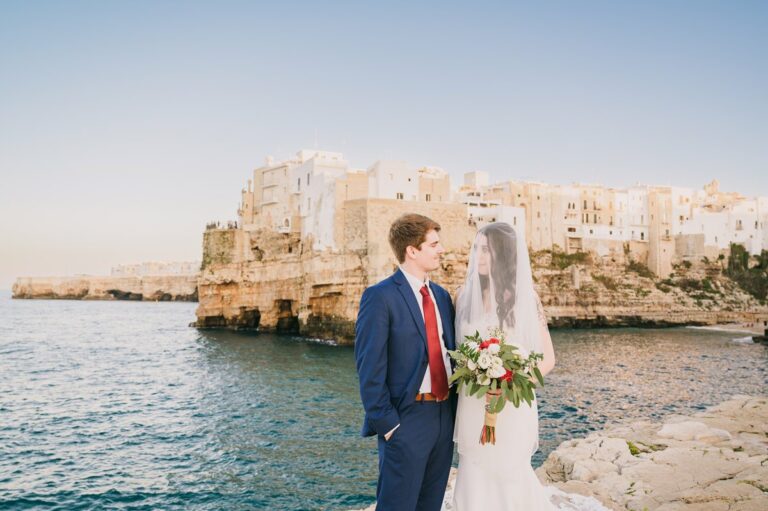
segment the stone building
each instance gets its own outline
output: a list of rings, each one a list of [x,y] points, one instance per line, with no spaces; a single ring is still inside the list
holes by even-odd
[[[301,239],[311,239],[312,250],[344,250],[342,231],[349,213],[344,207],[345,202],[364,198],[425,203],[430,202],[462,204],[466,209],[466,223],[477,227],[492,221],[504,221],[523,226],[531,251],[558,249],[568,252],[589,251],[618,262],[630,258],[645,264],[657,275],[666,276],[677,259],[715,257],[734,243],[742,244],[753,255],[768,247],[768,198],[747,199],[739,194],[721,192],[717,180],[700,189],[637,185],[622,190],[595,184],[552,185],[528,181],[508,181],[491,184],[487,172],[477,171],[465,173],[463,184],[453,191],[448,173],[437,167],[410,167],[405,161],[391,160],[376,161],[366,169],[351,169],[341,153],[303,149],[293,158],[277,163],[269,157],[264,167],[257,168],[242,195],[239,217],[243,230],[264,229],[283,233],[296,232]]]
[[[441,238],[447,251],[440,268],[432,276],[449,290],[455,290],[464,279],[469,249],[479,226],[501,220],[519,228],[535,258],[541,258],[539,291],[556,325],[581,320],[597,324],[702,324],[745,317],[737,310],[714,317],[709,310],[689,303],[678,294],[666,294],[651,284],[644,292],[654,294],[653,300],[644,300],[645,295],[600,293],[584,268],[569,267],[570,277],[552,269],[553,251],[591,251],[600,270],[613,273],[610,279],[630,279],[632,291],[646,284],[623,266],[631,260],[646,264],[655,275],[667,278],[676,259],[715,257],[733,242],[742,243],[753,254],[768,245],[768,198],[747,199],[737,194],[720,192],[715,181],[702,190],[640,185],[619,189],[592,184],[553,185],[528,181],[489,182],[487,173],[476,171],[464,175],[464,183],[454,190],[447,172],[437,167],[410,167],[405,161],[381,160],[364,169],[352,168],[341,153],[305,149],[286,161],[276,162],[270,158],[256,170],[241,194],[238,223],[222,228],[213,223],[205,231],[201,278],[198,282],[198,327],[264,328],[348,340],[354,337],[354,323],[361,291],[390,274],[398,266],[386,239],[392,221],[405,212],[422,213],[435,219],[442,225]],[[733,307],[751,308],[746,298]]]

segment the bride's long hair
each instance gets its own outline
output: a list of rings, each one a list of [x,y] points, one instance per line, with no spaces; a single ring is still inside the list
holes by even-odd
[[[514,327],[514,317],[513,310],[516,299],[516,272],[517,268],[516,253],[516,234],[509,224],[503,223],[492,223],[482,229],[478,233],[486,236],[490,254],[489,281],[493,281],[494,296],[496,303],[496,311],[499,321],[499,328]]]
[[[459,341],[478,330],[483,335],[487,334],[483,329],[488,326],[483,298],[485,290],[491,302],[491,309],[494,313],[496,326],[507,333],[514,333],[516,343],[530,350],[540,351],[540,334],[538,317],[536,311],[537,303],[528,253],[523,233],[505,222],[495,222],[482,227],[476,235],[470,254],[466,279],[456,304],[456,330]],[[482,239],[487,240],[490,258],[487,278],[479,273],[478,266]]]

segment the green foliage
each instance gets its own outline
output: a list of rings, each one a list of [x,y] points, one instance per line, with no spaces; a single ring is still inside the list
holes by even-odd
[[[590,261],[589,253],[585,252],[579,252],[568,254],[560,251],[552,250],[552,258],[551,267],[562,270],[574,264],[588,264]]]
[[[640,287],[636,287],[635,290],[636,295],[642,298],[644,298],[648,296],[651,292],[649,289],[642,288]]]
[[[604,285],[606,289],[613,291],[617,290],[618,286],[617,282],[613,278],[603,275],[597,274],[599,275],[593,275],[593,279],[600,282]]]
[[[637,274],[642,277],[653,279],[656,277],[646,265],[639,262],[633,260],[629,262],[626,266],[626,270],[633,272]]]
[[[768,295],[768,251],[763,250],[760,255],[755,257],[755,263],[750,269],[750,255],[742,245],[732,243],[730,246],[730,255],[726,270],[726,274],[739,285],[742,289],[764,303]]]
[[[692,263],[690,261],[686,260],[682,261],[682,266],[686,268],[686,269],[690,269],[692,267]]]
[[[702,291],[702,282],[697,279],[691,278],[681,278],[675,282],[676,286],[687,293],[695,291]]]
[[[714,287],[712,280],[708,278],[704,278],[701,283],[702,285],[702,290],[707,293],[716,294],[721,294],[719,290]]]

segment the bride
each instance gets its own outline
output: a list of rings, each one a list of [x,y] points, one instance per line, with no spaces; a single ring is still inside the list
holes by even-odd
[[[452,509],[456,511],[495,510],[549,511],[559,509],[551,500],[576,504],[556,488],[542,486],[529,460],[538,448],[538,408],[535,398],[530,406],[522,400],[518,409],[509,402],[499,414],[496,423],[496,443],[483,445],[479,442],[485,414],[485,398],[468,397],[463,389],[459,396],[454,436],[460,456]],[[522,235],[507,223],[491,223],[479,230],[473,243],[465,284],[459,289],[456,304],[456,339],[460,342],[477,331],[486,340],[493,329],[502,329],[506,342],[518,345],[523,358],[531,352],[543,353],[543,359],[539,364],[540,372],[545,376],[555,367],[555,356],[542,305],[534,288],[528,251]]]

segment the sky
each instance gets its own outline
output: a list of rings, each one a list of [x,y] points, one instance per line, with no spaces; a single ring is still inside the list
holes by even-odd
[[[110,1],[0,1],[0,289],[9,289],[16,277],[108,273],[112,265],[154,260],[200,260],[203,228],[209,220],[235,220],[241,189],[268,154],[282,160],[307,147],[342,152],[354,168],[366,168],[379,159],[405,160],[412,166],[442,166],[459,185],[465,172],[486,170],[493,181],[528,179],[557,184],[580,182],[622,187],[638,183],[698,188],[716,177],[724,190],[768,197],[768,1],[608,1],[402,2]]]

